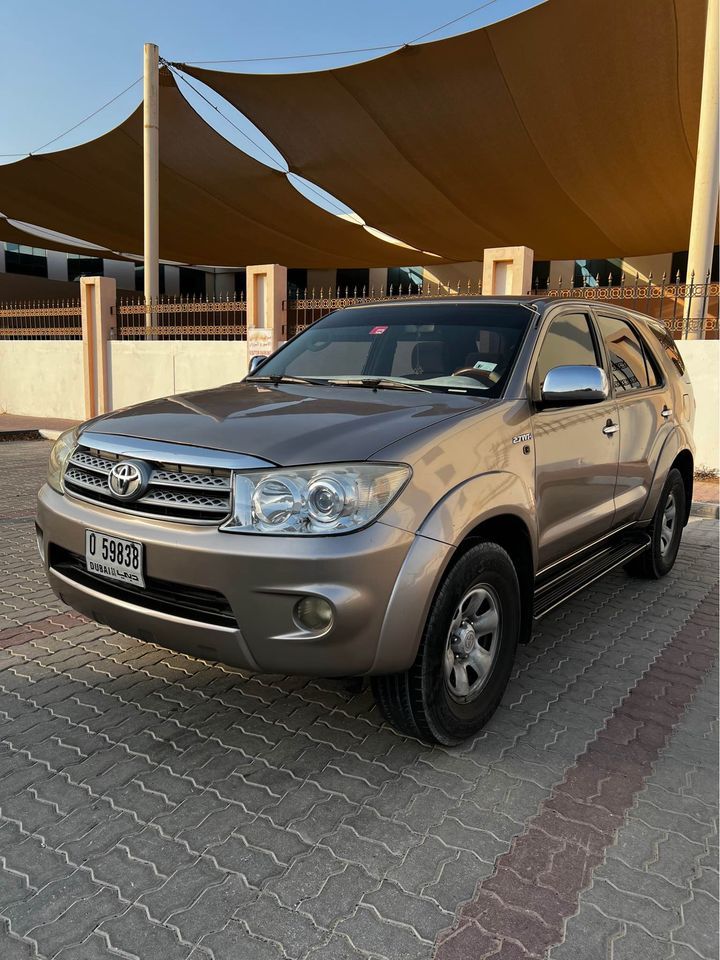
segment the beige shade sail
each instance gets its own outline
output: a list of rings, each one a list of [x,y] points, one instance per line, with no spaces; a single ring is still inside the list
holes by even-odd
[[[240,265],[274,262],[301,267],[349,267],[415,264],[420,254],[374,237],[360,225],[325,212],[300,194],[282,171],[274,170],[244,154],[208,125],[182,97],[169,70],[162,68],[160,88],[160,257],[165,260],[195,264]],[[67,235],[92,238],[92,242],[123,251],[142,251],[143,223],[142,161],[143,118],[141,106],[128,119],[99,138],[71,149],[28,157],[0,168],[0,208],[9,218],[35,223]]]
[[[285,156],[291,170],[318,184],[354,209],[368,224],[417,247],[457,261],[481,259],[483,247],[525,244],[543,259],[641,255],[687,248],[698,125],[706,0],[548,0],[544,4],[486,28],[441,41],[406,47],[366,63],[326,71],[279,75],[237,74],[181,65],[182,69],[220,93],[256,124]]]
[[[38,234],[22,228],[0,215],[0,242],[14,243],[41,249],[81,255],[90,258],[106,258],[122,260],[126,258],[119,254],[103,248],[74,244],[70,238],[66,241],[61,238]]]

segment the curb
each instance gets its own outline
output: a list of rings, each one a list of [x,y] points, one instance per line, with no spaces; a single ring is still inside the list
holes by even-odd
[[[38,431],[41,438],[47,440],[54,441],[60,436],[63,431],[58,430],[54,429],[48,429],[42,428]]]
[[[691,508],[690,516],[708,519],[720,519],[720,506],[715,503],[693,501]]]
[[[42,439],[40,431],[33,429],[26,430],[14,430],[0,431],[0,443],[7,442],[33,440],[38,440]]]

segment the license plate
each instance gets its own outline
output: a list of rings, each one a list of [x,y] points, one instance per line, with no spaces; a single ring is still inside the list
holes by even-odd
[[[91,530],[86,530],[86,564],[88,572],[135,586],[145,587],[143,572],[143,543],[111,536]]]

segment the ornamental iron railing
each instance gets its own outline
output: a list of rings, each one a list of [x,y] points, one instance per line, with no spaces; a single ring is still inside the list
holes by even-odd
[[[288,339],[335,310],[358,304],[387,302],[397,300],[482,295],[482,280],[469,280],[452,285],[426,281],[421,284],[411,283],[403,285],[373,288],[321,288],[318,294],[314,289],[297,290],[288,300]]]
[[[82,340],[82,320],[80,299],[63,300],[24,301],[0,303],[0,340]]]
[[[675,339],[685,339],[704,330],[705,339],[718,339],[718,308],[720,297],[720,283],[710,280],[709,272],[703,283],[696,283],[694,273],[688,282],[682,282],[679,271],[673,281],[663,274],[659,282],[654,280],[652,274],[642,280],[638,275],[632,278],[621,275],[619,284],[613,282],[614,278],[611,274],[604,285],[600,275],[577,286],[573,282],[564,285],[562,276],[555,285],[549,280],[544,284],[534,283],[533,294],[563,298],[577,298],[598,303],[608,303],[629,308],[663,321]]]
[[[658,283],[651,275],[647,278],[621,276],[619,284],[611,274],[605,284],[599,275],[578,285],[573,278],[566,284],[561,276],[555,284],[549,280],[544,283],[535,282],[531,291],[533,295],[611,303],[641,312],[664,321],[675,339],[683,339],[702,330],[706,339],[718,339],[718,304],[720,297],[720,283],[710,280],[709,273],[703,283],[695,283],[694,274],[689,282],[682,282],[679,272],[672,282],[664,274]],[[334,310],[357,304],[410,298],[445,297],[482,294],[481,280],[469,280],[452,286],[435,283],[412,284],[395,288],[341,290],[299,291],[288,300],[288,338]]]
[[[245,340],[247,336],[247,307],[246,300],[233,295],[223,299],[206,300],[195,297],[166,297],[148,305],[129,299],[120,299],[117,311],[117,338],[123,340]]]

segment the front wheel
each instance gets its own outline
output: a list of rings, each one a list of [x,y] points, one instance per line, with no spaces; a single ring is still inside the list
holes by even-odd
[[[520,629],[520,590],[516,570],[507,552],[495,543],[485,542],[468,549],[449,570],[432,604],[415,661],[407,672],[372,678],[373,693],[385,718],[402,733],[430,742],[453,745],[475,734],[493,714],[506,688],[512,668]]]
[[[662,491],[649,531],[651,538],[651,544],[648,550],[632,560],[627,566],[627,570],[631,575],[653,579],[658,579],[666,575],[672,568],[675,562],[679,548],[686,515],[686,493],[682,475],[674,467],[669,473]]]

